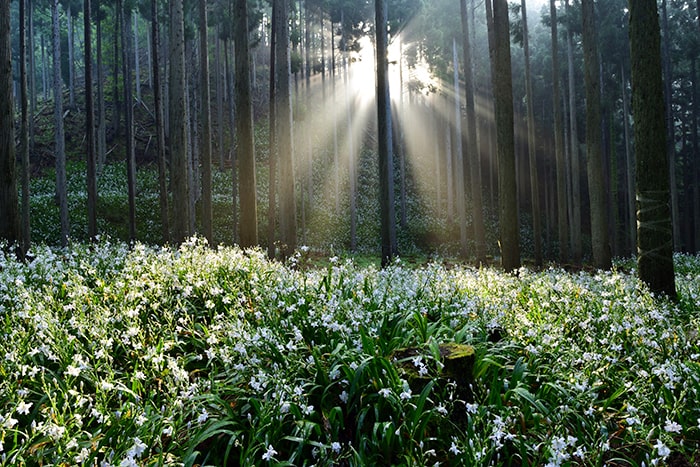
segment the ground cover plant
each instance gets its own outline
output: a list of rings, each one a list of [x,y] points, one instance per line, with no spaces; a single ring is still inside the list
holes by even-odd
[[[383,270],[335,257],[310,267],[306,248],[285,264],[267,260],[261,251],[209,246],[197,238],[176,249],[102,241],[96,244],[74,244],[70,249],[34,248],[30,262],[0,255],[0,465],[502,465],[694,465],[700,457],[700,337],[700,257],[676,255],[680,300],[677,305],[650,295],[626,264],[596,274],[549,269],[537,272],[523,269],[511,276],[490,268],[479,269],[437,261],[410,267],[398,262]],[[442,377],[440,343],[472,344],[476,354],[470,373],[458,380]]]

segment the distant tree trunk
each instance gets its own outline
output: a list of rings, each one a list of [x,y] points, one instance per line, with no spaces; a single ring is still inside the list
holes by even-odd
[[[128,203],[129,208],[128,215],[129,235],[130,241],[136,241],[136,175],[134,125],[134,110],[132,76],[130,62],[129,30],[131,25],[130,16],[131,12],[125,9],[122,0],[117,0],[117,7],[122,18],[120,23],[122,28],[121,34],[122,42],[122,73],[124,89],[124,94],[126,138],[126,145],[127,181]]]
[[[76,107],[75,100],[75,67],[74,40],[73,27],[72,6],[70,2],[66,3],[67,31],[68,60],[69,82],[69,108],[73,109]]]
[[[12,61],[12,51],[10,33],[10,1],[1,1],[0,6],[0,220],[0,239],[7,241],[9,245],[17,244],[18,248],[21,240],[19,204],[16,177],[16,166],[15,149],[13,100]],[[56,3],[52,7],[57,8]],[[57,15],[54,16],[57,22]]]
[[[112,92],[113,96],[112,103],[112,126],[113,134],[116,138],[119,134],[120,122],[121,117],[120,112],[119,87],[118,85],[119,79],[119,67],[120,63],[119,42],[119,31],[121,30],[120,21],[121,16],[114,5],[115,10],[114,19],[113,42],[113,62]]]
[[[378,117],[378,143],[380,191],[381,231],[382,255],[381,260],[382,266],[388,266],[397,252],[394,198],[392,140],[392,122],[388,67],[387,0],[375,0],[376,38],[377,105]]]
[[[345,92],[345,100],[347,123],[347,135],[349,170],[350,200],[350,250],[355,251],[357,247],[357,155],[355,154],[353,130],[353,110],[350,98],[349,85],[349,69],[348,50],[343,50],[343,76]],[[341,11],[341,27],[343,36],[342,42],[346,44],[346,36],[344,16],[344,12]]]
[[[181,243],[190,235],[189,224],[190,215],[189,208],[188,160],[187,153],[187,137],[185,117],[186,109],[185,78],[185,54],[183,0],[173,0],[170,4],[170,28],[169,55],[170,70],[169,87],[169,123],[170,171],[171,188],[173,193],[173,216],[172,223],[173,231],[172,238],[175,243]]]
[[[516,184],[514,134],[514,123],[510,47],[509,13],[507,0],[493,0],[493,29],[495,38],[493,77],[496,112],[498,168],[499,178],[499,214],[500,236],[503,268],[507,271],[512,271],[520,267],[519,230]]]
[[[219,171],[224,171],[225,166],[224,145],[224,127],[224,88],[223,83],[224,79],[223,75],[224,71],[221,62],[221,41],[219,27],[217,28],[215,54],[216,58],[215,64],[216,72],[215,82],[216,90],[217,133],[218,147],[218,159]]]
[[[277,66],[276,61],[276,49],[277,31],[273,31],[270,40],[269,94],[269,185],[268,226],[268,242],[267,249],[269,259],[275,258],[276,243],[276,239],[275,235],[277,223],[277,204],[276,200],[277,194],[277,160],[276,113],[276,104],[277,100],[276,91],[275,78]],[[276,20],[279,13],[278,9],[279,5],[276,1],[272,3],[272,26],[277,24]]]
[[[22,204],[21,202],[21,248],[24,253],[29,250],[31,242],[30,217],[30,163],[29,156],[30,144],[28,88],[27,73],[27,57],[26,14],[26,4],[25,0],[19,0],[19,48],[20,76],[20,142],[19,147],[22,171],[21,176]]]
[[[205,236],[211,245],[213,244],[212,178],[211,137],[210,85],[209,80],[209,68],[207,31],[208,27],[207,12],[207,0],[199,0],[199,9],[200,48],[201,108],[201,159],[202,181],[202,224]]]
[[[464,162],[463,158],[464,152],[462,142],[463,138],[462,131],[462,118],[459,82],[459,67],[457,47],[457,41],[453,37],[453,84],[454,88],[453,99],[453,107],[454,129],[455,136],[454,141],[454,169],[451,174],[454,180],[456,203],[457,223],[459,227],[460,254],[465,258],[468,253],[468,244],[466,224],[465,191]]]
[[[676,176],[676,158],[675,141],[674,114],[672,106],[673,96],[672,84],[673,80],[671,57],[671,35],[668,23],[667,0],[662,0],[661,4],[663,29],[662,56],[665,100],[666,129],[667,135],[666,143],[669,165],[669,177],[672,215],[673,237],[675,247],[681,250],[681,235],[678,194],[678,188]]]
[[[609,269],[611,265],[611,255],[607,222],[607,216],[608,208],[606,198],[603,170],[603,153],[599,71],[599,65],[597,39],[595,24],[595,14],[593,0],[582,0],[583,32],[583,40],[585,68],[586,108],[586,141],[588,165],[588,178],[591,219],[591,239],[594,265],[600,269]]]
[[[580,160],[580,152],[578,134],[578,123],[576,99],[576,83],[574,63],[573,36],[572,24],[569,23],[567,29],[567,47],[568,69],[569,101],[569,111],[570,139],[571,143],[570,150],[571,162],[570,166],[572,199],[571,220],[571,254],[572,262],[577,265],[581,263],[583,253],[582,248],[581,223],[581,192],[580,181],[581,177]],[[573,15],[569,1],[565,0],[566,10],[570,22]]]
[[[239,183],[240,205],[240,245],[244,248],[252,247],[258,245],[255,154],[252,105],[252,94],[250,76],[250,55],[248,35],[248,16],[246,0],[235,0],[235,16],[236,20],[234,29],[235,39],[235,58],[236,74],[235,78],[236,90],[236,107],[238,114],[236,121],[236,131],[238,138]]]
[[[627,199],[628,203],[627,207],[628,221],[628,236],[629,253],[633,255],[636,251],[636,222],[635,199],[634,159],[631,147],[631,138],[629,120],[629,100],[627,92],[627,81],[624,66],[621,66],[622,95],[623,103],[623,117],[626,161]]]
[[[136,92],[136,99],[141,102],[141,82],[140,59],[140,52],[138,40],[138,14],[133,14],[133,33],[134,55],[134,63],[135,71],[134,69]]]
[[[163,242],[167,244],[170,240],[169,205],[167,183],[166,145],[165,140],[165,127],[163,118],[162,87],[160,68],[160,54],[159,50],[160,44],[160,39],[157,0],[151,0],[151,29],[152,67],[155,121],[155,127],[157,143],[158,176],[159,182],[159,200],[161,223],[161,234]]]
[[[631,59],[632,103],[634,121],[636,164],[637,202],[638,271],[640,279],[647,283],[652,291],[665,294],[676,299],[675,279],[673,261],[673,237],[670,206],[668,153],[665,140],[666,136],[665,128],[659,21],[656,0],[630,0],[628,4],[630,12],[630,27],[629,31]]]
[[[539,196],[539,188],[535,131],[534,108],[532,81],[530,69],[529,34],[527,20],[527,9],[526,0],[521,0],[521,5],[523,29],[523,43],[525,66],[526,94],[527,108],[527,136],[528,156],[530,172],[531,200],[531,204],[533,223],[533,237],[535,266],[541,266],[543,262],[542,243],[541,214]]]
[[[700,146],[698,138],[699,109],[700,105],[697,86],[697,62],[694,57],[691,61],[691,76],[693,103],[692,118],[692,143],[695,162],[691,165],[693,174],[691,175],[693,182],[693,216],[694,222],[693,251],[700,252]]]
[[[95,137],[93,93],[92,70],[92,43],[91,4],[90,0],[84,0],[84,9],[83,13],[84,25],[84,48],[85,58],[84,62],[85,70],[85,102],[86,116],[85,120],[87,149],[87,200],[88,222],[88,236],[91,240],[95,240],[97,236],[97,165]]]
[[[59,0],[53,0],[52,5],[52,26],[53,60],[54,102],[55,137],[56,179],[56,193],[59,205],[60,229],[60,241],[62,246],[67,246],[70,232],[67,192],[65,141],[63,118],[62,85],[60,62],[60,43]]]
[[[97,148],[97,172],[101,174],[106,160],[106,117],[105,106],[104,83],[104,75],[102,55],[102,14],[99,14],[96,19],[96,27],[97,83],[97,132],[96,136]]]
[[[568,246],[569,238],[567,211],[567,200],[566,167],[562,137],[562,123],[559,72],[558,29],[555,0],[550,0],[551,43],[552,51],[552,95],[554,124],[555,158],[556,162],[557,198],[559,257],[561,262],[566,262],[569,258],[569,250]]]

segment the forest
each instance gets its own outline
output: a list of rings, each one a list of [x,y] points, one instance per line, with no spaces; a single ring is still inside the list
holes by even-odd
[[[700,463],[700,167],[697,63],[700,52],[700,1],[652,0],[0,0],[0,356],[0,466],[21,465],[645,465],[691,466]]]

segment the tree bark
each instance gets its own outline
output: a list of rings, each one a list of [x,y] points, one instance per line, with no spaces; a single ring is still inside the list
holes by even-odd
[[[170,34],[169,55],[170,68],[169,91],[169,141],[171,165],[170,170],[170,176],[173,199],[172,240],[178,244],[183,242],[191,233],[189,229],[189,193],[186,122],[184,118],[186,113],[185,86],[185,75],[184,71],[185,63],[184,30],[183,0],[173,0],[170,4]]]
[[[124,92],[126,143],[125,152],[127,171],[128,215],[129,238],[132,242],[136,240],[136,173],[135,150],[134,125],[134,106],[133,91],[131,67],[129,58],[130,54],[130,49],[129,42],[131,22],[130,17],[131,12],[124,8],[122,0],[117,0],[118,9],[121,16],[122,60],[122,72]]]
[[[61,246],[67,246],[70,232],[69,216],[67,194],[66,158],[65,149],[65,140],[63,120],[63,101],[60,56],[60,43],[59,0],[53,0],[52,7],[52,25],[53,59],[54,103],[55,137],[56,177],[56,193],[59,205],[60,231],[60,242]]]
[[[27,4],[25,0],[19,0],[19,22],[20,26],[19,37],[20,89],[20,113],[21,117],[20,124],[20,142],[19,146],[21,163],[22,170],[21,175],[21,188],[22,192],[21,213],[21,234],[22,242],[21,244],[22,252],[26,252],[30,249],[31,240],[30,217],[30,161],[29,156],[30,144],[28,88],[27,73],[27,58],[26,15]]]
[[[457,48],[457,41],[453,37],[453,83],[454,91],[452,100],[453,104],[454,132],[455,132],[454,145],[454,169],[451,174],[454,180],[456,203],[456,217],[460,234],[459,238],[461,255],[466,258],[468,251],[468,244],[466,224],[465,190],[463,137],[462,118],[459,81],[459,66]]]
[[[12,51],[10,35],[10,1],[1,1],[0,6],[0,220],[0,240],[5,240],[10,245],[18,244],[21,240],[19,203],[17,190],[15,150],[13,99],[12,64]]]
[[[502,262],[502,267],[509,272],[520,268],[519,229],[516,184],[514,134],[514,124],[510,46],[509,13],[507,0],[493,0],[493,27],[495,44],[493,73],[497,138],[499,201],[499,219]]]
[[[581,223],[581,190],[580,183],[581,177],[578,121],[576,99],[576,83],[574,63],[573,36],[572,25],[570,22],[567,29],[568,86],[569,84],[569,103],[570,147],[570,162],[571,184],[572,199],[571,220],[571,259],[574,264],[579,265],[583,255],[582,246]],[[566,10],[569,17],[569,21],[573,21],[572,18],[573,14],[568,0],[566,0]]]
[[[91,240],[95,240],[97,236],[97,166],[95,142],[94,111],[92,69],[92,39],[91,0],[84,0],[84,9],[83,13],[84,25],[84,50],[85,58],[84,62],[85,70],[85,104],[86,116],[85,120],[87,169],[87,192],[88,236]]]
[[[637,210],[638,272],[640,279],[647,283],[652,291],[676,298],[675,279],[673,263],[673,237],[670,206],[669,168],[665,128],[659,21],[656,0],[630,0],[628,4],[630,12],[630,27],[629,31],[631,58],[632,104],[634,120],[637,194]]]
[[[388,75],[388,55],[387,8],[386,0],[375,0],[376,50],[376,60],[378,128],[378,142],[380,189],[381,235],[382,252],[381,263],[383,267],[389,266],[397,253],[396,232],[396,225],[394,201],[392,138],[392,121],[390,91]]]
[[[155,126],[157,145],[157,154],[159,189],[159,202],[161,222],[161,234],[163,242],[167,244],[170,240],[169,205],[167,183],[167,167],[166,154],[165,127],[163,115],[162,90],[160,63],[160,38],[157,0],[151,0],[151,32],[153,91],[154,99]]]
[[[661,1],[663,31],[662,54],[663,74],[665,101],[666,128],[667,136],[666,141],[669,165],[669,176],[673,233],[674,247],[680,249],[681,247],[681,234],[679,210],[678,189],[676,174],[676,159],[675,140],[674,117],[672,105],[673,97],[673,93],[672,86],[673,78],[670,47],[671,45],[670,29],[668,23],[667,0]]]
[[[585,69],[586,107],[586,136],[589,195],[591,218],[591,239],[594,265],[600,269],[609,269],[611,265],[611,257],[607,219],[608,209],[604,183],[602,130],[601,114],[598,48],[595,24],[595,14],[593,0],[582,0],[583,26],[583,38]]]
[[[202,225],[204,233],[210,244],[213,244],[213,223],[212,192],[211,121],[210,98],[209,69],[208,44],[207,31],[208,27],[207,10],[207,0],[199,0],[199,9],[200,48],[201,108],[201,159],[202,181]]]
[[[555,151],[557,190],[557,212],[558,226],[559,258],[562,263],[569,260],[569,235],[567,213],[567,200],[566,167],[562,137],[562,124],[559,70],[558,34],[557,13],[555,0],[550,0],[551,43],[552,53],[552,89]]]
[[[543,263],[542,242],[541,215],[539,193],[539,187],[535,133],[534,107],[532,81],[530,67],[529,34],[527,19],[527,9],[526,0],[521,0],[521,5],[523,28],[523,43],[525,67],[526,92],[527,110],[527,137],[528,155],[530,174],[531,198],[531,204],[533,223],[533,235],[534,255],[535,265],[540,267]]]
[[[236,132],[238,139],[238,157],[240,174],[238,180],[240,199],[240,246],[244,248],[252,247],[258,245],[257,222],[257,209],[255,155],[252,106],[252,94],[250,78],[250,58],[248,32],[248,16],[246,0],[235,0],[235,60],[236,74],[235,78],[236,96],[236,107],[239,113],[236,122]]]
[[[636,251],[636,227],[635,193],[634,156],[631,147],[631,138],[629,120],[629,100],[627,90],[627,81],[624,66],[621,66],[621,72],[623,107],[623,116],[626,162],[627,198],[628,204],[627,208],[628,220],[628,236],[629,253],[633,255]]]

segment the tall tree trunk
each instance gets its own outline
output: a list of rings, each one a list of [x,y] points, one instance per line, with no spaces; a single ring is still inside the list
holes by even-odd
[[[388,266],[397,252],[394,198],[392,140],[392,122],[390,92],[388,74],[388,55],[387,8],[386,0],[375,0],[376,36],[376,58],[378,129],[378,144],[380,189],[381,233],[382,254],[381,259],[382,266]]]
[[[210,98],[208,44],[207,31],[208,27],[207,12],[207,0],[199,0],[199,9],[200,48],[201,108],[201,159],[202,181],[202,224],[205,236],[211,245],[213,242],[212,177],[211,138],[211,121]]]
[[[541,216],[539,194],[539,188],[535,131],[534,108],[532,81],[530,67],[529,36],[527,20],[527,9],[526,0],[521,0],[521,5],[523,29],[523,43],[525,66],[526,94],[527,108],[527,138],[528,156],[530,172],[531,202],[533,225],[533,237],[535,266],[541,266],[543,262]]]
[[[235,58],[236,74],[235,78],[236,96],[236,107],[239,113],[236,122],[236,131],[238,138],[239,183],[240,205],[240,245],[244,248],[252,247],[258,244],[255,154],[253,124],[251,81],[250,80],[250,57],[248,33],[248,13],[246,0],[235,0]]]
[[[133,33],[134,55],[134,69],[136,92],[136,99],[141,102],[141,82],[140,59],[140,52],[138,40],[138,14],[133,14]]]
[[[570,147],[570,164],[572,200],[571,213],[571,254],[572,262],[577,265],[581,263],[583,253],[582,248],[581,223],[581,191],[580,182],[581,178],[580,159],[580,151],[578,135],[578,122],[576,98],[576,83],[574,63],[573,34],[572,25],[570,22],[567,27],[567,47],[568,69],[569,103]],[[574,21],[572,19],[573,14],[568,0],[566,0],[566,10],[569,21]]]
[[[676,173],[676,157],[675,140],[674,117],[672,105],[673,97],[672,84],[673,80],[671,56],[671,35],[668,23],[667,0],[662,0],[661,4],[662,14],[663,34],[662,51],[665,103],[666,127],[667,138],[666,141],[669,165],[669,177],[672,215],[673,237],[675,248],[681,249],[681,235],[678,194],[678,187]]]
[[[277,195],[277,160],[278,156],[277,149],[276,126],[276,90],[275,75],[277,67],[276,60],[276,43],[277,37],[276,30],[272,32],[270,40],[269,92],[269,179],[268,232],[268,242],[267,249],[269,258],[274,259],[276,247],[277,205],[276,197]],[[279,4],[273,1],[272,8],[272,23],[273,27],[277,23],[276,19],[279,14],[278,8]]]
[[[28,252],[31,243],[30,214],[30,161],[29,157],[30,143],[28,90],[27,69],[27,58],[26,15],[27,3],[23,0],[19,0],[19,22],[20,26],[19,37],[20,87],[20,142],[19,147],[22,171],[21,176],[22,204],[21,202],[21,234],[22,242],[21,247],[23,252]]]
[[[87,148],[86,152],[87,160],[87,200],[88,222],[88,236],[91,240],[95,240],[97,236],[97,163],[95,137],[93,93],[92,66],[92,41],[91,4],[90,0],[84,0],[84,9],[83,13],[84,25],[84,48],[85,58],[84,62],[85,70],[85,108],[86,114],[85,125]]]
[[[5,240],[11,245],[21,242],[19,199],[17,190],[15,149],[13,100],[12,63],[12,51],[10,33],[10,1],[1,1],[0,6],[0,220],[0,240]],[[57,8],[56,3],[52,7]]]
[[[463,157],[464,153],[462,141],[463,140],[462,129],[462,118],[459,82],[459,67],[457,47],[457,41],[453,37],[453,84],[454,88],[453,99],[453,107],[454,129],[455,136],[454,141],[454,169],[451,174],[454,180],[456,203],[455,207],[457,216],[456,217],[459,228],[460,254],[465,258],[468,253],[468,244],[466,224],[465,191],[464,162]]]
[[[629,100],[627,92],[627,80],[624,66],[621,66],[622,95],[623,103],[623,117],[625,148],[627,194],[628,236],[629,253],[633,255],[636,251],[636,222],[635,199],[634,160],[633,153],[631,149],[631,138],[629,120]]]
[[[128,214],[129,237],[131,242],[136,240],[136,173],[135,150],[134,125],[134,110],[132,76],[130,62],[129,58],[130,54],[130,49],[129,42],[131,22],[130,18],[131,12],[126,10],[121,0],[117,0],[117,7],[121,15],[122,61],[122,73],[124,90],[124,94],[126,138],[126,146],[127,180],[128,202],[129,209]]]
[[[72,7],[69,1],[66,5],[67,28],[68,30],[67,34],[68,58],[69,84],[69,108],[74,109],[76,105],[75,102],[75,74],[74,39],[73,26]]]
[[[218,157],[219,171],[224,171],[225,166],[224,145],[224,135],[225,131],[224,118],[224,88],[223,84],[224,78],[223,74],[224,72],[221,62],[221,40],[219,32],[219,27],[217,27],[215,54],[216,58],[215,64],[216,70],[216,76],[215,80],[216,90],[216,99],[217,105],[216,109],[217,115],[217,125]]]
[[[170,68],[169,91],[169,142],[171,163],[170,168],[170,176],[173,199],[172,240],[178,244],[183,242],[191,233],[189,229],[189,193],[186,122],[184,118],[186,111],[184,25],[183,0],[172,0],[170,4],[170,25],[169,58]]]
[[[583,40],[585,68],[586,108],[586,144],[587,148],[589,197],[591,217],[591,237],[594,265],[600,269],[609,269],[611,265],[611,257],[607,219],[608,208],[606,198],[603,169],[603,153],[599,71],[598,47],[595,25],[595,14],[593,0],[582,0],[583,32]]]
[[[509,12],[506,0],[493,0],[494,57],[493,80],[496,111],[498,168],[499,202],[499,217],[502,265],[506,271],[512,271],[520,267],[519,230],[515,168],[514,125],[510,47]]]
[[[165,128],[163,116],[162,87],[160,68],[160,50],[160,39],[158,15],[158,0],[151,0],[151,29],[152,65],[154,105],[157,146],[158,175],[159,183],[159,201],[161,224],[161,234],[163,242],[167,244],[170,240],[169,205],[167,185],[167,170],[166,155]]]
[[[350,90],[348,50],[343,50],[343,58],[342,62],[345,93],[345,102],[347,122],[347,138],[348,150],[350,197],[350,250],[355,251],[357,247],[357,156],[355,153],[353,123],[353,110],[350,97]],[[344,12],[341,11],[341,25],[343,37],[341,41],[347,45],[344,16]]]
[[[120,116],[120,109],[121,105],[119,95],[119,88],[118,84],[119,80],[119,67],[120,63],[119,42],[119,31],[121,30],[120,21],[121,16],[115,6],[113,38],[113,61],[112,92],[113,96],[112,103],[112,126],[113,134],[116,138],[119,134],[121,114]]]
[[[67,194],[66,158],[65,149],[65,140],[63,118],[62,86],[60,56],[60,43],[59,0],[53,0],[52,5],[52,26],[53,60],[54,104],[55,136],[56,178],[56,193],[59,205],[60,231],[60,242],[63,247],[67,246],[70,232],[69,216]]]
[[[693,191],[693,213],[694,225],[693,230],[694,234],[693,239],[693,251],[700,252],[700,147],[698,135],[698,128],[700,109],[700,105],[698,93],[697,74],[697,62],[694,57],[691,61],[691,78],[693,102],[692,119],[692,132],[691,132],[694,161],[691,165],[692,169]]]
[[[102,15],[100,14],[96,19],[96,27],[97,83],[97,133],[96,137],[97,143],[97,172],[101,173],[106,161],[106,115],[105,106],[104,83],[105,82],[102,55]]]
[[[631,57],[632,104],[634,120],[636,164],[637,204],[638,272],[640,279],[647,283],[652,291],[665,294],[672,298],[676,298],[675,279],[673,261],[673,237],[670,204],[669,169],[665,127],[659,21],[656,0],[629,0],[630,20],[629,32]]]
[[[569,258],[569,235],[567,213],[567,201],[566,168],[562,135],[562,123],[559,73],[558,28],[555,0],[550,0],[551,43],[552,51],[552,90],[554,125],[555,156],[556,164],[558,229],[559,251],[559,258],[561,262],[566,262]]]

